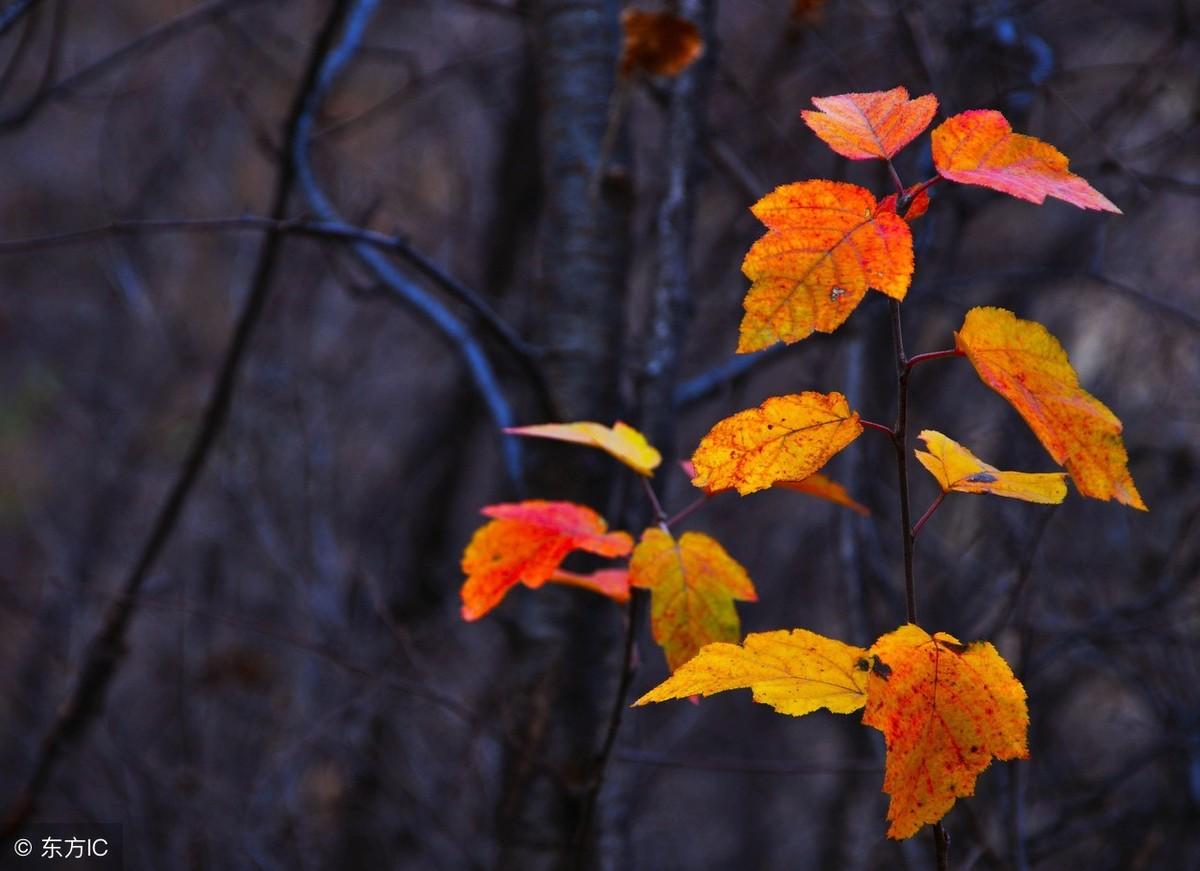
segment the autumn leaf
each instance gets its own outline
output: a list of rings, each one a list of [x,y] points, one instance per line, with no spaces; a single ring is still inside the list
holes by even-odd
[[[587,445],[601,449],[644,476],[650,476],[661,461],[661,455],[638,430],[618,421],[611,428],[598,423],[590,422],[547,424],[505,428],[505,432],[510,434],[544,438]]]
[[[801,112],[802,118],[818,137],[840,155],[853,160],[876,158],[889,159],[927,128],[937,110],[938,100],[931,94],[909,100],[907,90],[902,86],[887,91],[849,94],[826,97],[814,97],[812,101],[819,111],[805,110]]]
[[[590,573],[582,574],[564,570],[559,568],[547,580],[548,582],[574,586],[592,591],[621,603],[628,602],[630,595],[629,572],[627,568],[600,569]]]
[[[685,532],[677,542],[668,532],[652,526],[644,531],[630,562],[630,585],[651,590],[651,626],[654,639],[663,649],[670,668],[674,670],[711,642],[735,640],[740,636],[740,622],[732,601],[757,601],[757,596],[747,572],[712,538],[699,532]]]
[[[703,42],[697,27],[689,21],[672,13],[647,11],[631,8],[624,11],[621,16],[624,38],[619,68],[621,77],[628,77],[639,70],[655,75],[675,76],[692,64],[703,52]]]
[[[992,645],[981,641],[965,646],[946,633],[930,634],[910,623],[878,639],[867,653],[873,664],[867,679],[867,700],[862,722],[883,732],[887,748],[883,789],[891,797],[888,813],[890,838],[908,838],[925,824],[938,822],[950,809],[958,797],[973,795],[976,778],[993,759],[1027,759],[1028,716],[1025,690]]]
[[[738,354],[759,350],[780,341],[791,343],[804,339],[814,331],[830,333],[840,326],[860,303],[869,286],[899,301],[907,294],[914,266],[912,236],[906,221],[890,211],[878,211],[874,194],[858,185],[816,179],[782,186],[753,205],[752,212],[768,227],[768,232],[753,244],[742,263],[743,272],[752,283],[744,302],[745,313],[740,330]]]
[[[944,492],[986,493],[1038,503],[1049,504],[1061,503],[1066,496],[1065,473],[1029,473],[1000,470],[980,460],[965,447],[936,431],[925,430],[918,435],[925,443],[928,452],[918,450],[914,452],[918,460],[936,479]]]
[[[850,411],[845,395],[835,392],[825,394],[809,391],[803,393],[768,398],[758,407],[742,411],[717,423],[702,439],[692,458],[696,474],[692,485],[714,492],[733,487],[742,495],[768,488],[778,481],[800,480],[816,472],[833,456],[861,434],[862,428],[857,412]]]
[[[1068,171],[1069,159],[1051,145],[1030,136],[1014,133],[1009,123],[1000,112],[992,110],[972,110],[950,117],[931,133],[934,165],[942,177],[961,183],[979,185],[1041,205],[1049,195],[1082,208],[1120,213],[1120,209],[1083,179]]]
[[[604,519],[591,509],[574,503],[531,500],[523,502],[486,506],[481,513],[493,519],[475,532],[462,557],[461,566],[467,578],[461,590],[463,618],[467,620],[477,620],[498,604],[517,582],[536,589],[552,577],[569,552],[580,550],[603,556],[616,557],[628,554],[633,546],[630,536],[623,532],[608,532]]]
[[[820,473],[815,473],[803,479],[794,481],[776,481],[772,486],[791,490],[826,500],[850,509],[864,516],[870,516],[870,510],[852,498],[844,486]]]
[[[848,714],[864,706],[867,673],[862,667],[867,651],[803,629],[748,634],[742,644],[715,643],[705,646],[696,657],[683,664],[664,682],[640,698],[635,705],[745,688],[751,688],[754,701],[771,706],[780,713],[799,716],[824,708],[836,713]]]
[[[1017,318],[1009,310],[983,307],[970,310],[956,338],[956,347],[970,359],[981,379],[1015,407],[1056,462],[1065,467],[1082,495],[1104,500],[1112,499],[1138,509],[1147,510],[1127,469],[1128,457],[1121,437],[1122,423],[1106,406],[1079,385],[1078,377],[1059,341],[1042,324]]]

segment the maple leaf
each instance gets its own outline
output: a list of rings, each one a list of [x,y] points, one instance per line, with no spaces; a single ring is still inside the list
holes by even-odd
[[[1049,195],[1082,208],[1120,213],[1120,209],[1083,179],[1068,171],[1069,159],[1051,145],[1031,136],[1014,133],[1009,123],[1000,112],[992,110],[972,110],[950,117],[931,133],[933,161],[941,177],[961,183],[979,185],[1039,204]]]
[[[1065,467],[1082,495],[1104,500],[1114,499],[1132,507],[1147,511],[1127,468],[1128,456],[1121,437],[1122,423],[1107,407],[1080,386],[1077,375],[1059,341],[1038,322],[1019,319],[1011,311],[987,306],[969,310],[961,330],[956,333],[956,347],[968,357],[982,380],[1014,406],[1056,462]]]
[[[644,476],[650,476],[661,461],[661,455],[637,429],[617,421],[611,428],[594,422],[558,423],[505,428],[505,432],[510,434],[544,438],[587,445],[601,449]]]
[[[925,443],[928,452],[918,450],[914,452],[918,460],[937,480],[944,492],[985,493],[1037,503],[1050,504],[1061,503],[1066,496],[1065,473],[1029,473],[1000,470],[982,461],[962,445],[935,431],[925,430],[918,435]]]
[[[839,483],[820,473],[815,473],[803,479],[794,481],[777,481],[771,486],[788,489],[826,500],[850,509],[864,516],[870,516],[870,510],[852,498],[844,486]]]
[[[853,160],[877,158],[888,160],[927,128],[937,110],[938,101],[931,93],[909,101],[907,90],[902,86],[887,91],[849,94],[826,97],[813,97],[812,101],[819,111],[805,110],[800,113],[804,121],[822,141],[838,154]]]
[[[883,790],[891,796],[888,813],[890,838],[908,838],[925,824],[938,822],[951,808],[957,797],[973,795],[976,778],[993,759],[1027,759],[1028,716],[1025,690],[992,645],[981,641],[965,646],[946,633],[929,634],[911,623],[879,638],[867,653],[873,664],[867,680],[867,700],[862,722],[883,732],[887,749]]]
[[[463,554],[461,566],[467,578],[461,590],[463,618],[467,620],[477,620],[498,604],[510,589],[519,582],[536,589],[552,577],[567,554],[574,550],[583,550],[597,555],[613,557],[627,555],[633,548],[632,538],[625,532],[608,532],[604,519],[591,509],[574,503],[529,500],[521,503],[499,504],[485,507],[481,513],[493,519],[476,531]]]
[[[745,410],[720,421],[703,437],[692,458],[696,474],[692,485],[713,492],[734,487],[742,496],[766,488],[780,481],[799,481],[816,472],[833,456],[861,434],[862,428],[858,414],[850,410],[845,396],[837,392],[827,394],[808,392],[768,398],[758,407]]]
[[[703,52],[703,41],[696,26],[686,19],[670,13],[631,9],[624,10],[621,17],[624,38],[619,68],[621,77],[627,77],[640,70],[656,75],[675,76],[692,64]]]
[[[651,626],[654,639],[663,649],[672,671],[691,658],[707,643],[735,640],[740,636],[740,622],[732,601],[757,601],[757,594],[745,570],[712,537],[696,532],[685,532],[677,542],[667,531],[651,526],[644,531],[630,561],[630,585],[651,590]]]
[[[821,180],[785,184],[758,201],[751,210],[768,228],[768,232],[751,246],[741,268],[752,284],[746,296],[737,352],[745,353],[765,348],[779,341],[794,343],[817,331],[830,333],[843,323],[862,300],[869,286],[898,301],[906,296],[914,266],[912,236],[907,222],[893,212],[879,211],[873,193],[853,184]]]
[[[866,650],[802,629],[748,634],[742,644],[715,643],[705,646],[696,657],[683,664],[664,682],[637,700],[636,705],[744,688],[751,688],[755,702],[769,705],[781,713],[799,717],[824,707],[834,713],[848,714],[864,706],[867,674],[863,667]]]
[[[586,574],[572,572],[559,568],[548,578],[547,582],[574,586],[592,591],[621,603],[628,602],[630,595],[629,572],[628,568],[616,568],[602,569]]]

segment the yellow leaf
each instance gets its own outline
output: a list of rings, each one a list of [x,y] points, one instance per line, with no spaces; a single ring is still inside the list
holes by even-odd
[[[754,701],[772,706],[777,712],[798,716],[824,708],[836,713],[848,714],[864,706],[867,679],[865,650],[801,629],[748,634],[742,645],[723,643],[708,644],[697,656],[679,667],[671,677],[636,701],[636,705],[698,695],[709,695],[731,689],[751,688]]]
[[[769,231],[752,245],[743,262],[743,272],[752,283],[744,302],[745,311],[737,351],[742,354],[767,347],[778,341],[790,343],[804,339],[815,330],[828,333],[839,327],[859,304],[870,287],[900,301],[906,296],[914,266],[912,238],[908,223],[893,211],[879,210],[873,193],[857,185],[816,179],[782,186],[756,203],[751,210],[767,227]]]
[[[968,493],[986,493],[1038,503],[1049,504],[1061,503],[1066,496],[1065,473],[1029,473],[1000,470],[982,461],[961,445],[936,431],[926,430],[919,434],[929,452],[915,451],[917,459],[938,481],[944,492],[954,491]]]
[[[757,601],[757,596],[751,581],[743,567],[730,557],[717,541],[702,533],[687,532],[677,541],[668,533],[655,526],[645,530],[631,558],[629,582],[632,586],[651,590],[651,623],[654,639],[663,649],[670,667],[673,671],[710,642],[736,640],[740,634],[740,622],[732,600]]]
[[[585,574],[564,570],[560,568],[548,578],[548,582],[572,586],[592,591],[612,599],[619,603],[627,603],[630,597],[628,568],[601,569]]]
[[[993,759],[1027,758],[1028,715],[1025,690],[992,645],[982,641],[965,646],[946,633],[930,634],[910,623],[878,639],[868,652],[873,664],[868,677],[866,707],[862,721],[884,733],[887,748],[884,789],[891,797],[888,814],[890,838],[908,838],[925,824],[938,822],[952,807],[957,797],[973,795],[976,778]]]
[[[983,306],[969,311],[962,328],[956,335],[956,346],[969,358],[982,380],[1012,404],[1057,463],[1066,467],[1081,494],[1103,500],[1113,499],[1137,509],[1147,510],[1127,468],[1128,458],[1121,436],[1122,424],[1106,406],[1079,385],[1078,377],[1059,341],[1041,324],[1016,318],[1011,311]]]
[[[638,430],[619,421],[610,428],[596,422],[557,423],[506,428],[504,432],[516,435],[538,437],[587,445],[601,449],[644,476],[650,476],[655,468],[661,463],[661,455]]]
[[[701,441],[691,460],[697,473],[692,485],[714,492],[735,487],[742,496],[769,487],[778,481],[797,481],[815,473],[833,456],[861,434],[862,428],[857,413],[850,410],[845,397],[837,392],[826,394],[810,392],[768,398],[757,408],[747,409],[717,423]]]

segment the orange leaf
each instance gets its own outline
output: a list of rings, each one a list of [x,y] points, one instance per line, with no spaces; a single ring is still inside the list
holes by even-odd
[[[703,42],[696,26],[684,18],[665,12],[653,12],[636,9],[626,9],[621,16],[624,38],[619,70],[622,77],[627,77],[639,70],[658,75],[675,76],[692,64],[703,52]]]
[[[962,183],[980,185],[1041,205],[1049,195],[1082,208],[1120,213],[1120,209],[1083,179],[1068,171],[1069,159],[1052,146],[1033,137],[1014,133],[1009,123],[1000,112],[992,110],[972,110],[950,117],[931,133],[934,164],[942,177]]]
[[[630,596],[628,568],[601,569],[588,574],[583,574],[567,571],[560,568],[548,578],[548,582],[574,586],[595,592],[621,603],[627,602]]]
[[[928,452],[914,451],[917,458],[939,483],[944,492],[985,493],[1037,503],[1050,504],[1061,503],[1066,496],[1065,473],[1031,473],[1003,471],[982,461],[963,446],[936,431],[924,430],[918,436],[925,442]]]
[[[814,97],[812,101],[819,111],[805,110],[801,112],[804,121],[833,151],[849,159],[891,158],[928,127],[939,105],[932,93],[909,101],[907,90],[902,86],[888,91],[848,94],[826,97]]]
[[[835,392],[825,394],[810,392],[768,398],[758,407],[742,411],[717,423],[701,441],[692,458],[696,474],[692,484],[711,493],[735,487],[742,496],[766,488],[780,481],[799,481],[816,472],[833,456],[861,434],[862,429],[857,412],[850,411],[845,395]]]
[[[616,557],[628,554],[633,546],[630,536],[623,532],[608,533],[604,519],[590,508],[572,503],[531,500],[526,502],[486,506],[481,513],[493,519],[475,532],[462,557],[461,568],[468,577],[462,588],[462,614],[465,620],[476,620],[498,604],[508,591],[519,582],[535,589],[550,579],[568,553],[577,549],[604,556]]]
[[[849,714],[864,706],[868,672],[859,665],[864,662],[866,650],[801,629],[748,634],[742,644],[716,643],[705,646],[695,657],[683,664],[664,682],[637,700],[636,705],[744,688],[752,689],[754,701],[771,706],[780,713],[799,716],[824,708],[834,713]]]
[[[870,516],[870,511],[863,505],[852,498],[844,486],[820,473],[816,473],[797,481],[776,481],[773,486],[792,490],[826,500],[847,507],[864,516]]]
[[[1027,759],[1028,716],[1025,690],[992,645],[982,641],[965,646],[946,633],[930,634],[910,623],[878,639],[868,652],[872,664],[867,683],[867,700],[862,722],[883,732],[887,746],[884,789],[891,797],[888,813],[890,838],[912,837],[924,824],[937,822],[951,809],[957,797],[973,795],[976,778],[993,759]]]
[[[849,317],[870,287],[900,301],[907,293],[914,265],[911,233],[907,223],[893,212],[878,211],[875,196],[863,187],[839,182],[816,180],[783,185],[757,202],[751,210],[770,230],[752,245],[741,267],[752,283],[744,302],[745,311],[737,351],[742,354],[767,347],[778,341],[791,343],[804,339],[814,331],[831,333]]]
[[[926,189],[917,190],[921,185],[912,185],[906,191],[912,198],[908,208],[903,216],[905,220],[911,222],[925,214],[930,206],[930,198]],[[879,201],[877,211],[886,211],[897,214],[898,194],[892,194]]]
[[[630,582],[632,586],[651,590],[651,623],[654,639],[663,649],[670,668],[674,670],[691,658],[707,643],[719,641],[736,641],[740,634],[740,622],[732,600],[757,601],[757,596],[750,579],[741,565],[731,558],[717,541],[702,533],[687,532],[677,541],[667,532],[655,526],[645,530],[630,562]]]
[[[969,310],[961,330],[956,335],[956,345],[971,361],[982,380],[1012,404],[1057,463],[1066,467],[1081,494],[1103,500],[1111,499],[1142,510],[1147,510],[1127,468],[1128,458],[1121,436],[1122,424],[1108,408],[1079,385],[1077,375],[1059,341],[1041,324],[1016,318],[1011,312],[1000,308],[985,307]]]
[[[504,432],[516,435],[538,437],[587,445],[603,450],[642,475],[649,476],[661,462],[661,455],[638,430],[618,421],[610,428],[598,423],[588,422],[549,424],[505,428]]]

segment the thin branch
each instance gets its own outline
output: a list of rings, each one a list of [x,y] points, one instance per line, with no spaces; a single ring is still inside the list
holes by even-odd
[[[736,356],[680,384],[674,394],[674,403],[677,409],[682,409],[706,398],[717,391],[727,383],[747,374],[755,368],[783,353],[789,346],[780,343],[762,351]]]
[[[687,506],[666,520],[667,527],[673,527],[707,504],[711,500],[712,496],[706,493],[695,500]]]
[[[1,825],[4,840],[10,837],[33,813],[41,793],[69,744],[83,735],[101,712],[109,684],[127,653],[126,634],[136,609],[137,595],[155,562],[176,528],[193,489],[224,426],[230,408],[238,374],[268,297],[284,238],[282,234],[269,231],[261,248],[250,289],[216,379],[200,426],[194,436],[179,474],[158,514],[136,562],[122,586],[120,595],[107,612],[102,626],[89,645],[75,687],[42,740],[32,772]],[[346,12],[346,0],[337,0],[331,9],[312,48],[307,67],[292,104],[285,127],[285,140],[290,143],[300,135],[310,92],[317,86],[319,70]],[[296,169],[286,150],[276,178],[271,211],[274,220],[283,218]]]
[[[907,468],[907,426],[909,363],[904,350],[899,302],[892,300],[890,304],[893,344],[895,355],[897,379],[897,419],[891,433],[896,454],[899,484],[900,516],[904,561],[907,622],[915,624],[917,619],[913,563],[913,543]]]

